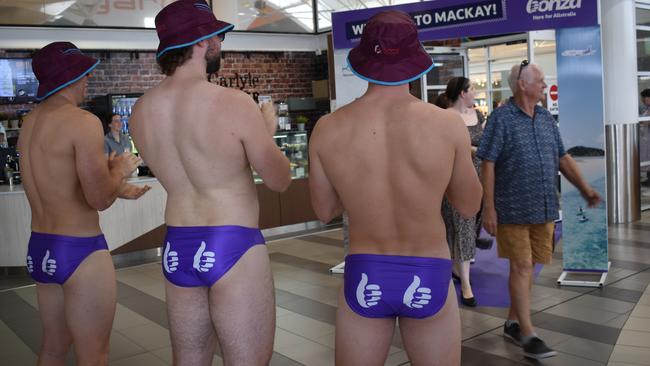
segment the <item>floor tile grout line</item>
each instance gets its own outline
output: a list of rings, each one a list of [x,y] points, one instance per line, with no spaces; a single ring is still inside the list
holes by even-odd
[[[27,288],[34,287],[36,286],[35,282],[34,284],[32,284],[16,287],[4,289],[0,290],[0,294],[1,293],[12,291],[19,290]]]
[[[293,236],[286,237],[282,237],[275,239],[273,239],[266,241],[267,244],[276,242],[284,240],[290,240],[298,238],[305,236],[316,235],[316,232],[319,236],[321,234],[330,232],[338,230],[342,230],[342,226],[338,227],[337,227],[323,231],[319,231],[306,233],[301,233],[297,235]]]
[[[589,294],[593,293],[600,289],[596,289],[583,293],[577,293],[578,295],[562,301],[556,304],[531,313],[531,317],[537,314],[545,311],[555,307],[583,296]],[[502,327],[502,326],[496,327],[470,337],[464,340],[461,340],[461,343],[472,340],[483,335],[490,333]],[[640,273],[650,270],[650,266],[638,272],[634,273],[603,286],[603,288],[610,286],[618,282],[626,279],[632,276],[638,275]],[[638,302],[634,304],[636,308]],[[621,332],[624,328],[620,328]],[[612,346],[616,346],[616,342],[615,344]],[[581,338],[580,336],[576,338]],[[610,355],[611,358],[611,352]]]

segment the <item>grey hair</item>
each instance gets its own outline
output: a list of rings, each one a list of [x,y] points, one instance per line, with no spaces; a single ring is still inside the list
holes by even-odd
[[[517,78],[522,64],[518,63],[513,65],[508,76],[508,83],[513,95],[515,95],[518,89]],[[520,78],[527,80],[525,81],[530,81],[531,77],[531,74],[525,70],[523,70]],[[532,69],[534,67],[540,69],[535,63],[530,63],[524,68],[528,69]]]

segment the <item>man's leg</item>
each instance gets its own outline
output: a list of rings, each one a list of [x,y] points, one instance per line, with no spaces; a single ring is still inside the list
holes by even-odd
[[[405,318],[399,318],[399,324],[402,337],[411,365],[416,366],[444,365],[455,366],[460,365],[461,341],[460,319],[455,289],[450,282],[446,303],[438,313],[431,317],[423,319]]]
[[[337,366],[378,365],[383,365],[387,359],[395,326],[395,318],[369,318],[363,317],[354,312],[348,305],[345,299],[343,288],[341,288],[338,304],[336,319],[335,342],[335,360]]]
[[[74,273],[63,286],[65,301],[65,313],[67,325],[73,340],[76,361],[76,365],[108,365],[108,359],[110,335],[115,314],[116,302],[116,283],[115,272],[110,254],[107,250],[101,250],[92,253],[79,265]]]
[[[509,314],[509,319],[517,319],[521,328],[521,332],[523,336],[530,336],[534,331],[531,319],[530,310],[530,292],[531,280],[533,272],[533,266],[532,259],[510,259],[509,288],[511,302],[511,306]]]
[[[165,280],[167,312],[173,355],[173,364],[177,366],[202,365],[206,366],[211,364],[214,356],[216,337],[210,317],[208,291],[207,287],[179,287]]]
[[[247,251],[231,269],[211,287],[209,295],[211,317],[217,332],[225,364],[229,366],[265,366],[269,364],[273,351],[273,343],[275,331],[275,311],[274,288],[268,251],[265,245],[256,245]]]
[[[72,342],[72,338],[66,324],[64,301],[64,293],[62,287],[57,284],[49,284],[37,283],[36,285],[40,317],[43,331],[43,336],[37,366],[53,366],[64,365],[68,351]]]

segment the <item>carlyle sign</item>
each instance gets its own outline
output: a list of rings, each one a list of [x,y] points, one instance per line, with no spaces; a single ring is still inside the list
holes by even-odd
[[[259,92],[249,89],[256,89],[261,79],[257,76],[253,76],[250,72],[242,75],[238,73],[234,73],[234,76],[232,77],[219,76],[214,82],[219,85],[223,87],[232,88],[236,88],[245,92],[250,95],[256,100],[258,100]]]

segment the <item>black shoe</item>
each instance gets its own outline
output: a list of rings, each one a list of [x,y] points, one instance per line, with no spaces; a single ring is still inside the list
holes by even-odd
[[[505,323],[504,326],[503,333],[504,337],[508,338],[514,343],[519,346],[522,346],[522,338],[521,329],[518,323],[514,323],[509,326],[508,327]]]
[[[535,359],[541,359],[556,356],[557,352],[549,348],[541,339],[537,337],[533,337],[524,346],[524,356]]]
[[[477,302],[475,298],[476,297],[467,298],[463,297],[461,292],[461,299],[462,303],[466,306],[472,307],[476,307],[477,306]]]

